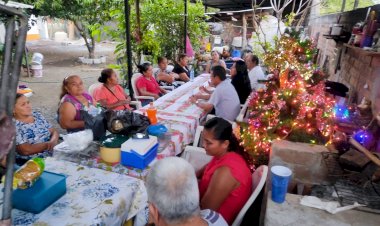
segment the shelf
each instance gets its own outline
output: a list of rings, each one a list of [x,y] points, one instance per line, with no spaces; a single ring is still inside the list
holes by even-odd
[[[324,34],[323,37],[325,37],[327,39],[332,39],[337,42],[341,42],[346,43],[349,41],[350,37],[351,36],[347,34],[339,35],[330,35]]]
[[[365,50],[362,48],[346,44],[344,44],[345,47],[351,49],[355,51],[360,52],[360,54],[367,56],[369,56],[380,57],[380,52],[375,52],[367,50]]]

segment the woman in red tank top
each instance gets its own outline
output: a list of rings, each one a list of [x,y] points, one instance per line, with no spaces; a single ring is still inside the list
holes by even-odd
[[[232,125],[227,121],[221,118],[215,117],[206,122],[202,135],[203,145],[208,155],[214,156],[213,158],[198,175],[202,175],[199,184],[201,203],[201,209],[211,209],[220,213],[231,226],[237,215],[248,199],[252,192],[252,179],[250,167],[252,161],[250,157],[239,144],[232,131]]]

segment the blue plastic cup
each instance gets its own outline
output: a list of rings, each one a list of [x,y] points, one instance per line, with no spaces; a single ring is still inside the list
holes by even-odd
[[[287,192],[288,184],[290,180],[292,173],[292,172],[289,168],[282,166],[275,166],[271,167],[271,172],[272,190],[272,194],[271,196],[273,201],[277,203],[282,203],[285,201],[285,197]]]

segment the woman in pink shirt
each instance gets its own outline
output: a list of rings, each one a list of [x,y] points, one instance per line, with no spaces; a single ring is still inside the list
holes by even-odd
[[[213,156],[212,160],[206,165],[204,169],[196,174],[201,177],[199,184],[201,204],[201,209],[210,209],[219,212],[231,226],[239,212],[249,198],[252,192],[252,178],[250,168],[252,162],[250,157],[239,144],[232,131],[232,125],[227,121],[221,118],[215,117],[206,122],[202,135],[203,145],[207,154]]]
[[[139,95],[150,96],[154,97],[156,99],[163,95],[167,93],[167,91],[159,86],[157,82],[153,76],[153,69],[150,63],[143,63],[142,65],[138,65],[139,72],[143,75],[137,80],[136,84],[139,94]]]
[[[99,82],[104,84],[95,90],[93,96],[97,103],[98,102],[104,107],[108,109],[119,110],[132,109],[129,105],[130,101],[130,97],[124,92],[123,88],[119,85],[118,81],[118,77],[113,69],[108,68],[102,70],[101,75],[98,79]]]

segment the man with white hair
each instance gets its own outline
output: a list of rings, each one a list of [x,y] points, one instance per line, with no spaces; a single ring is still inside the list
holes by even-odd
[[[248,74],[251,84],[252,91],[253,90],[257,91],[260,89],[264,89],[266,88],[265,84],[263,84],[259,83],[259,80],[266,80],[266,77],[260,65],[259,64],[259,60],[257,56],[252,54],[253,53],[247,53],[244,59],[248,69]]]
[[[189,225],[210,226],[227,226],[226,222],[220,214],[210,210],[200,210],[199,205],[199,195],[198,184],[193,167],[184,159],[176,157],[170,157],[156,161],[147,177],[146,182],[149,204],[149,209],[150,217],[156,226],[168,226],[172,225],[181,226]]]

